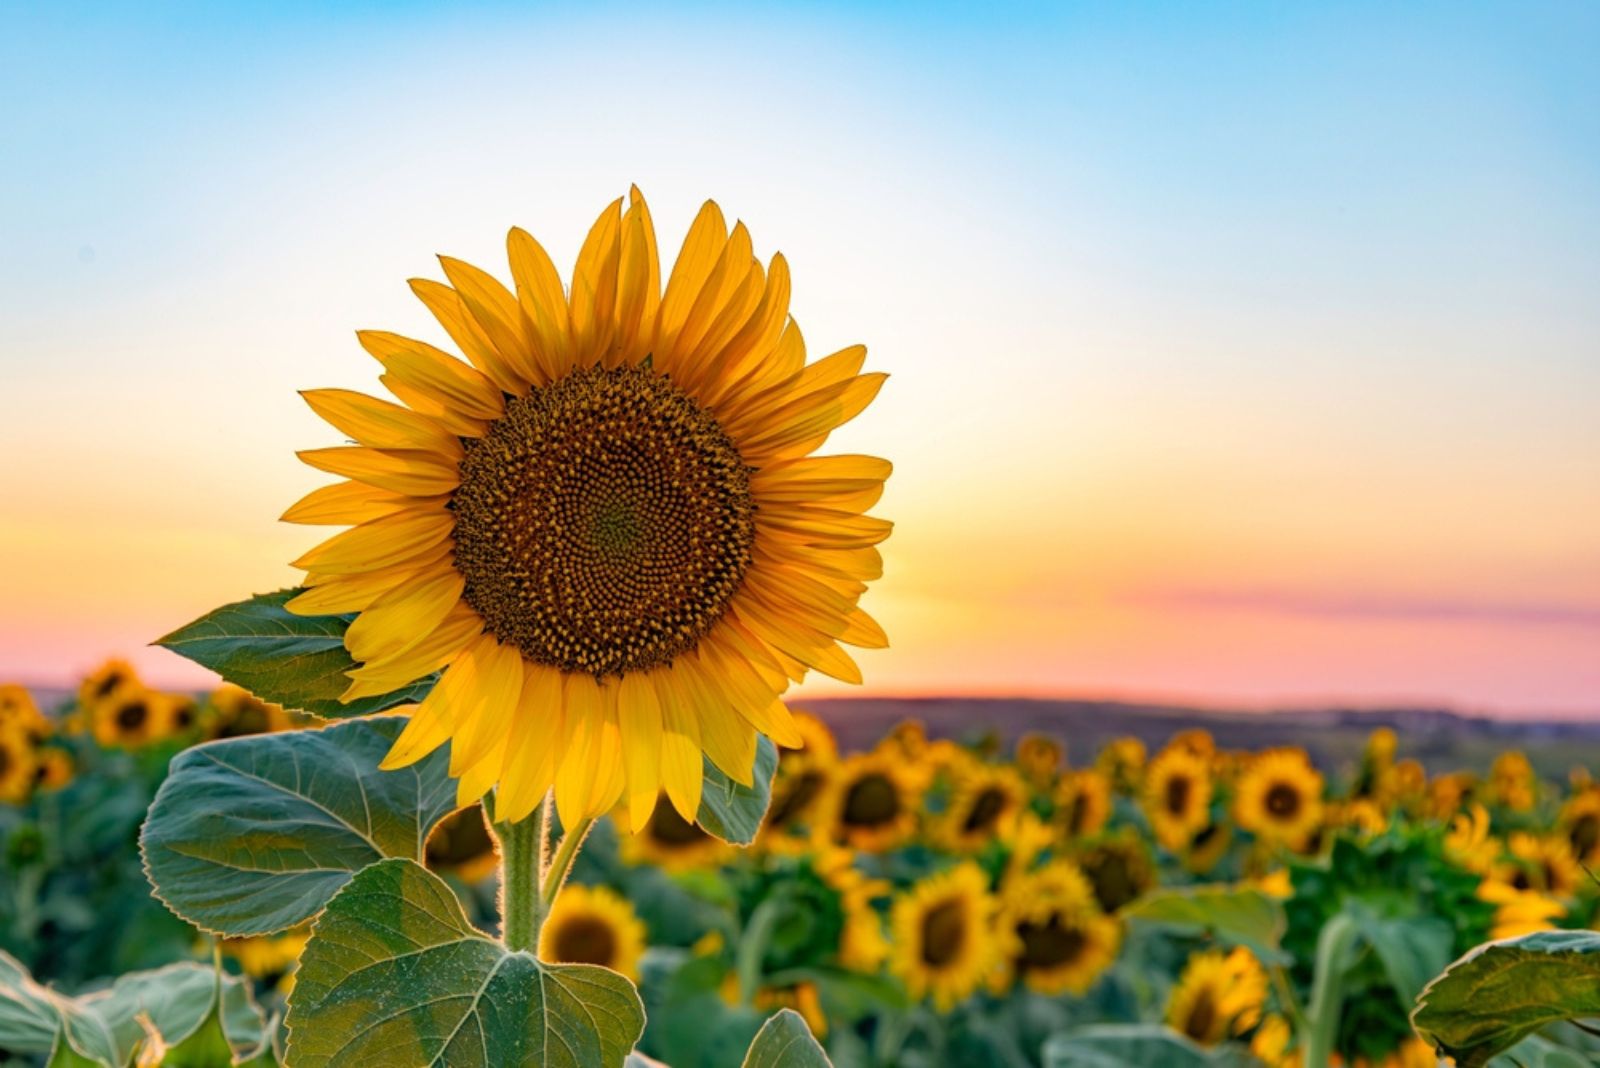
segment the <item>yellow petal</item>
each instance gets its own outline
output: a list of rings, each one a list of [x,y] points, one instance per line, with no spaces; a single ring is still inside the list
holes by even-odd
[[[387,332],[367,330],[358,332],[358,339],[365,349],[382,363],[390,375],[426,396],[445,409],[459,412],[474,419],[486,420],[496,418],[503,413],[503,395],[490,379],[474,368],[425,343]]]
[[[357,524],[397,512],[414,505],[415,499],[357,481],[342,481],[312,491],[292,506],[280,517],[281,521],[305,525],[346,525]],[[444,499],[428,502],[427,506],[442,508]]]
[[[301,395],[312,409],[328,423],[362,444],[381,448],[429,450],[448,457],[451,462],[458,462],[462,454],[460,441],[435,420],[408,408],[354,391],[338,389],[301,390]]]
[[[727,227],[719,207],[712,201],[706,201],[691,225],[669,277],[659,311],[654,352],[663,363],[675,349],[676,341],[708,277],[716,265],[727,242]],[[672,370],[669,365],[662,370]]]
[[[472,315],[458,292],[447,285],[428,279],[411,279],[409,284],[413,292],[430,311],[471,363],[488,377],[503,392],[519,396],[536,379],[523,360],[516,359],[514,354],[502,354]]]
[[[623,758],[627,774],[626,794],[632,830],[636,833],[645,826],[653,810],[660,788],[660,753],[663,728],[660,704],[654,685],[648,673],[633,671],[622,676],[618,698],[618,717]]]
[[[361,698],[389,693],[448,665],[473,641],[482,633],[483,626],[481,618],[463,603],[458,605],[432,633],[421,636],[415,644],[402,651],[384,659],[367,663],[345,674],[353,681],[339,700],[346,703]]]
[[[574,270],[570,303],[570,317],[574,347],[573,359],[580,368],[599,362],[609,346],[616,329],[616,303],[620,254],[620,197],[605,208],[591,228],[580,250]]]
[[[573,827],[589,814],[587,807],[597,773],[594,757],[598,747],[603,717],[599,685],[591,675],[577,673],[564,675],[563,753],[556,771],[555,792],[557,808],[564,826]]]
[[[512,647],[501,645],[492,635],[484,634],[466,651],[465,658],[471,661],[476,672],[472,697],[452,707],[455,718],[450,771],[456,775],[463,775],[497,750],[504,756],[505,742],[511,733],[522,689],[522,662],[520,652]]]
[[[507,248],[519,304],[533,347],[534,360],[544,374],[546,383],[561,377],[571,368],[568,348],[569,308],[559,273],[543,247],[529,234],[519,228],[513,228],[508,235]]]
[[[420,573],[417,563],[408,562],[395,567],[354,575],[338,575],[326,577],[286,603],[286,609],[294,614],[305,616],[330,615],[362,611],[384,594]],[[432,570],[423,564],[420,571]]]
[[[400,651],[417,641],[418,636],[433,632],[460,600],[465,584],[465,578],[452,567],[417,575],[379,597],[351,623],[345,634],[345,646],[357,661],[372,661]]]
[[[430,497],[450,493],[459,485],[460,475],[456,461],[431,451],[415,449],[380,449],[361,446],[340,446],[301,451],[296,454],[302,461],[319,470],[364,482],[394,492],[417,497]]]
[[[530,662],[524,664],[524,681],[500,790],[496,800],[498,818],[512,823],[526,818],[540,802],[553,784],[557,762],[561,755],[559,749],[562,719],[562,678],[557,670]]]
[[[660,691],[663,728],[661,747],[661,770],[663,786],[674,807],[685,820],[692,822],[696,820],[703,787],[703,761],[698,720],[693,702],[695,695],[684,687],[671,684],[677,675],[662,675],[670,682]]]
[[[297,568],[331,574],[347,574],[374,571],[430,554],[436,555],[440,546],[446,543],[454,529],[454,516],[446,510],[409,510],[378,518],[337,534],[301,556],[292,564]]]
[[[439,260],[451,285],[455,290],[465,308],[490,342],[503,362],[518,371],[519,378],[528,378],[533,372],[529,361],[531,346],[522,328],[522,316],[516,299],[501,283],[486,272],[468,263],[446,256],[440,256]]]

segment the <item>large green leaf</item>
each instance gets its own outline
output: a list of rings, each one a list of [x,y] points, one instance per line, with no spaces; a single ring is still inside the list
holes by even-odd
[[[1431,978],[1441,972],[1450,960],[1455,932],[1450,922],[1442,917],[1431,916],[1391,917],[1357,916],[1363,936],[1379,958],[1391,983],[1405,1005],[1412,1004]]]
[[[322,729],[249,736],[190,748],[177,756],[152,805],[140,838],[146,867],[158,897],[182,918],[204,929],[234,936],[278,932],[314,916],[356,871],[388,856],[420,860],[428,832],[455,807],[455,783],[448,775],[448,749],[441,749],[406,769],[380,772],[378,765],[406,723],[402,716],[339,723]]]
[[[16,960],[0,952],[0,1049],[16,1053],[49,1055],[51,1065],[91,1065],[120,1068],[130,1063],[153,1029],[167,1046],[178,1047],[190,1042],[210,1024],[218,1025],[224,1046],[254,1049],[264,1043],[266,1025],[243,979],[221,976],[221,1012],[214,1013],[220,978],[212,968],[189,962],[122,976],[109,988],[74,998],[40,987]]]
[[[290,588],[225,605],[155,642],[212,670],[264,700],[326,718],[354,717],[420,701],[434,685],[432,676],[390,693],[343,703],[338,699],[351,683],[345,674],[357,666],[344,648],[344,635],[354,615],[300,616],[289,612],[283,605],[302,590]]]
[[[696,822],[710,834],[735,845],[749,845],[754,839],[770,803],[772,779],[777,766],[777,752],[774,743],[764,736],[759,736],[750,788],[741,785],[729,778],[706,757],[704,764],[705,782]]]
[[[287,1062],[298,1068],[352,1068],[376,1064],[449,1065],[453,1068],[619,1068],[644,1028],[643,1005],[630,983],[613,971],[589,965],[545,965],[526,952],[513,952],[471,927],[451,889],[441,880],[411,860],[392,859],[365,868],[329,902],[304,953],[289,1002]]]
[[[1600,1016],[1600,932],[1559,930],[1539,932],[1476,947],[1447,968],[1423,990],[1412,1018],[1418,1033],[1463,1068],[1476,1068],[1541,1028],[1558,1021]]]
[[[754,1039],[743,1062],[743,1068],[831,1068],[831,1063],[802,1017],[792,1009],[782,1009],[766,1021]]]
[[[1148,894],[1126,908],[1125,915],[1132,919],[1195,933],[1208,932],[1223,941],[1244,946],[1266,962],[1283,961],[1281,941],[1287,927],[1286,917],[1279,902],[1254,888],[1219,885],[1164,889]]]
[[[1251,1059],[1226,1047],[1209,1050],[1161,1024],[1108,1024],[1088,1026],[1052,1036],[1046,1041],[1043,1051],[1043,1068],[1220,1068],[1252,1064]]]

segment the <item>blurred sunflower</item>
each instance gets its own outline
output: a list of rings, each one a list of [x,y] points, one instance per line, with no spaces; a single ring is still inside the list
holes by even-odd
[[[1239,779],[1234,805],[1236,823],[1267,843],[1281,844],[1297,851],[1307,849],[1320,828],[1323,814],[1323,779],[1302,749],[1286,748],[1262,752]]]
[[[21,730],[12,726],[2,726],[0,730],[0,802],[19,804],[25,801],[31,793],[37,778],[37,764],[34,745],[29,737]]]
[[[1115,960],[1121,941],[1121,924],[1101,912],[1086,876],[1070,861],[1058,860],[1010,882],[1003,891],[996,926],[1000,936],[1001,960],[990,981],[991,990],[1003,995],[1019,978],[1029,989],[1047,996],[1069,993],[1081,996]]]
[[[975,763],[958,774],[946,810],[940,817],[936,827],[938,841],[953,852],[970,852],[980,849],[995,838],[1010,839],[1014,834],[1018,816],[1027,804],[1028,790],[1020,775],[1011,767]]]
[[[815,760],[832,762],[838,760],[838,746],[832,731],[825,722],[813,714],[801,709],[790,709],[790,714],[803,742],[797,747],[778,751],[780,767],[787,761],[805,757]]]
[[[1370,797],[1357,797],[1332,806],[1329,816],[1329,824],[1353,829],[1361,835],[1370,836],[1380,834],[1389,827],[1389,817],[1379,802]]]
[[[1038,789],[1045,789],[1059,770],[1064,756],[1064,745],[1055,738],[1035,732],[1027,732],[1020,737],[1016,746],[1015,761],[1024,776]]]
[[[309,931],[305,929],[293,929],[276,935],[256,936],[222,939],[219,944],[223,954],[236,961],[245,974],[287,993],[293,986],[293,971],[309,939]]]
[[[1125,827],[1121,833],[1110,835],[1076,851],[1073,858],[1089,880],[1096,898],[1105,913],[1114,913],[1155,886],[1157,877],[1148,847],[1142,839]]]
[[[1498,755],[1493,763],[1487,785],[1489,801],[1514,811],[1521,812],[1530,811],[1534,807],[1537,781],[1534,771],[1525,754],[1517,750],[1509,750]]]
[[[132,686],[122,686],[92,708],[90,722],[94,738],[103,747],[139,748],[158,740],[166,721],[166,696],[159,693]]]
[[[1556,920],[1566,916],[1567,908],[1563,903],[1538,890],[1520,889],[1492,876],[1483,880],[1477,891],[1478,898],[1495,906],[1489,937],[1495,940],[1510,938],[1553,928]]]
[[[825,789],[831,772],[838,762],[837,747],[832,734],[821,721],[806,713],[794,709],[795,722],[805,740],[804,745],[797,749],[780,751],[778,769],[772,784],[772,796],[761,830],[758,847],[767,851],[786,852],[803,851],[807,846],[806,838],[797,832],[811,829],[818,801]]]
[[[498,858],[495,842],[490,833],[482,806],[475,804],[452,813],[437,824],[427,838],[424,853],[426,867],[436,872],[453,874],[467,884],[476,884],[488,878],[496,869]]]
[[[71,754],[65,749],[53,745],[39,748],[36,752],[35,785],[42,790],[52,791],[63,789],[72,782],[75,771],[75,762]]]
[[[127,661],[117,657],[106,661],[82,680],[78,689],[78,707],[92,717],[99,706],[125,690],[140,691],[144,689],[135,668]]]
[[[276,732],[289,729],[293,724],[289,716],[281,706],[263,701],[242,688],[231,684],[224,684],[211,693],[209,700],[207,732],[211,737],[221,739]]]
[[[1592,865],[1600,862],[1600,789],[1584,788],[1563,804],[1557,826],[1566,837],[1572,853],[1581,862]]]
[[[997,947],[991,925],[994,906],[986,878],[977,865],[969,861],[923,879],[894,901],[891,918],[891,970],[901,977],[914,1000],[929,997],[940,1012],[947,1012],[977,989],[991,967]]]
[[[1459,866],[1481,875],[1489,872],[1500,853],[1500,841],[1490,836],[1491,822],[1488,812],[1482,804],[1474,803],[1467,810],[1452,817],[1450,827],[1443,844],[1446,856]]]
[[[1259,1022],[1267,995],[1267,976],[1258,961],[1246,948],[1238,947],[1229,952],[1214,950],[1197,953],[1191,956],[1169,998],[1166,1020],[1175,1031],[1204,1046],[1215,1046],[1229,1037],[1243,1035]]]
[[[1131,795],[1139,793],[1146,760],[1146,746],[1137,737],[1125,736],[1114,739],[1105,746],[1097,756],[1095,766],[1109,781],[1116,792]]]
[[[864,852],[883,852],[902,844],[915,831],[920,800],[920,791],[916,773],[907,767],[904,760],[882,749],[852,756],[841,763],[831,777],[819,803],[817,821],[829,839]]]
[[[1062,776],[1055,793],[1053,821],[1064,838],[1069,841],[1097,835],[1104,827],[1111,813],[1111,783],[1104,773],[1093,768],[1068,772]]]
[[[867,877],[856,865],[851,850],[822,844],[811,859],[812,868],[838,895],[844,915],[843,927],[837,949],[838,962],[848,969],[867,974],[875,974],[889,954],[889,945],[884,935],[882,919],[872,902],[890,895],[892,886],[885,880]]]
[[[1491,868],[1491,877],[1517,890],[1531,890],[1561,897],[1571,896],[1586,880],[1582,867],[1573,855],[1568,841],[1560,835],[1540,836],[1523,832],[1510,834],[1507,844],[1508,856]]]
[[[540,933],[539,957],[549,963],[590,964],[610,968],[636,984],[639,980],[639,964],[646,947],[646,930],[628,901],[607,887],[570,884],[558,895]]]
[[[1184,850],[1197,833],[1210,822],[1210,806],[1213,789],[1209,769],[1209,752],[1202,753],[1193,748],[1173,744],[1162,751],[1148,764],[1144,781],[1144,806],[1156,840],[1173,853]]]
[[[1182,856],[1184,867],[1193,874],[1209,873],[1226,854],[1232,842],[1232,829],[1226,822],[1210,820],[1194,834]]]
[[[1301,1068],[1303,1060],[1301,1051],[1294,1046],[1294,1038],[1291,1026],[1286,1018],[1274,1013],[1266,1016],[1251,1037],[1249,1048],[1251,1054],[1267,1068]]]
[[[172,694],[162,694],[155,705],[158,716],[152,734],[154,740],[163,740],[188,734],[197,726],[199,709],[196,700],[188,695]]]
[[[781,255],[762,269],[743,223],[729,229],[714,202],[700,210],[662,292],[652,218],[638,190],[606,207],[582,244],[569,291],[539,243],[518,228],[507,239],[514,291],[462,261],[440,257],[449,285],[418,280],[411,285],[470,362],[386,331],[357,334],[402,405],[339,389],[306,392],[311,407],[359,445],[301,452],[308,465],[348,479],[312,493],[286,512],[288,522],[352,526],[299,558],[309,588],[288,606],[303,615],[357,612],[344,641],[357,662],[345,700],[385,693],[437,670],[444,672],[386,758],[386,768],[406,766],[447,742],[463,805],[497,786],[497,817],[524,819],[551,787],[567,827],[623,801],[632,828],[644,827],[663,788],[684,821],[695,818],[703,783],[702,752],[735,781],[749,784],[758,731],[791,748],[804,741],[779,696],[813,669],[850,683],[862,677],[842,645],[884,647],[884,632],[856,603],[883,566],[877,549],[891,525],[864,513],[878,501],[891,465],[868,456],[809,456],[872,401],[886,376],[860,373],[866,349],[856,345],[809,365],[800,332],[788,316],[789,270]]]
[[[1190,728],[1177,732],[1168,742],[1167,749],[1185,751],[1208,762],[1217,751],[1215,741],[1210,732],[1202,728]]]
[[[828,1021],[821,1002],[820,991],[814,982],[800,981],[791,985],[758,987],[753,997],[752,1005],[758,1012],[765,1014],[788,1008],[800,1014],[815,1037],[824,1040],[828,1033]],[[737,974],[729,973],[727,986],[731,986],[727,1000],[737,1005]]]
[[[649,818],[641,829],[632,833],[623,832],[619,836],[620,853],[625,862],[635,866],[650,865],[672,872],[714,867],[729,854],[730,847],[694,823],[683,819],[666,796],[662,795]]]
[[[11,729],[23,734],[36,743],[50,736],[54,730],[52,722],[40,710],[31,693],[27,688],[18,684],[10,683],[0,685],[0,730]]]

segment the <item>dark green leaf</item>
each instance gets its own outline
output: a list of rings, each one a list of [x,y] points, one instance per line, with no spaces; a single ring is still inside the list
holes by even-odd
[[[1278,901],[1253,888],[1221,885],[1157,890],[1143,897],[1126,908],[1128,918],[1195,933],[1206,932],[1225,942],[1244,946],[1265,962],[1283,961],[1281,941],[1287,926],[1284,912]]]
[[[204,929],[234,936],[278,932],[314,916],[357,870],[389,856],[420,860],[428,832],[455,807],[455,783],[448,775],[448,749],[441,749],[408,768],[381,772],[377,766],[406,723],[404,717],[379,717],[310,730],[251,736],[196,746],[178,755],[152,806],[140,839],[146,867],[158,895],[176,914]]]
[[[1558,1021],[1600,1016],[1600,932],[1559,930],[1540,932],[1476,947],[1447,968],[1423,990],[1412,1018],[1418,1033],[1463,1068],[1476,1068],[1541,1028]]]
[[[392,693],[341,703],[338,699],[351,683],[345,674],[357,666],[343,646],[344,634],[354,616],[348,615],[306,617],[290,613],[283,606],[302,590],[291,588],[226,605],[158,640],[157,644],[201,664],[266,701],[326,718],[349,718],[420,701],[432,687],[434,677],[420,680]]]
[[[743,1062],[743,1068],[831,1068],[831,1063],[801,1016],[791,1009],[782,1009],[766,1021],[756,1036]]]
[[[759,736],[752,777],[752,786],[745,787],[728,778],[709,759],[705,759],[705,782],[696,822],[710,834],[735,845],[749,845],[754,839],[767,810],[771,796],[771,782],[777,766],[777,752],[774,743],[764,736]]]
[[[528,953],[511,951],[472,928],[448,885],[415,862],[394,858],[361,870],[330,902],[314,928],[289,999],[287,1061],[297,1068],[352,1068],[377,1064],[447,1064],[455,1068],[620,1068],[644,1026],[643,1008],[635,989],[616,972],[589,965],[544,965]]]

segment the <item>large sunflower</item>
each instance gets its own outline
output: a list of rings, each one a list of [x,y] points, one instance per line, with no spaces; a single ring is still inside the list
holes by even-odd
[[[996,947],[991,921],[994,905],[983,871],[970,861],[950,870],[926,877],[894,902],[891,918],[892,944],[891,969],[902,978],[912,998],[931,997],[938,1011],[947,1012],[976,989],[992,965]]]
[[[867,583],[882,572],[878,549],[891,524],[864,514],[878,499],[891,465],[869,456],[810,457],[834,429],[866,408],[886,376],[860,373],[866,350],[855,345],[809,365],[800,332],[788,315],[789,271],[781,255],[762,269],[742,223],[730,230],[714,202],[699,211],[662,291],[651,215],[638,191],[607,206],[585,239],[569,287],[535,239],[515,228],[507,239],[513,288],[456,259],[440,258],[449,284],[417,280],[411,285],[469,362],[422,342],[376,330],[357,334],[401,405],[338,389],[306,392],[311,407],[358,444],[300,453],[307,464],[347,479],[309,494],[284,515],[289,522],[353,526],[297,559],[309,589],[288,606],[302,615],[354,612],[345,645],[357,661],[345,700],[388,692],[437,670],[443,672],[383,765],[402,768],[448,741],[463,805],[497,786],[497,819],[523,819],[553,785],[562,821],[569,827],[624,800],[632,827],[647,822],[661,789],[686,820],[699,808],[704,754],[736,781],[749,783],[758,731],[789,747],[803,740],[778,697],[812,669],[854,683],[861,674],[841,645],[884,647],[885,634],[856,604]]]
[[[607,887],[571,884],[565,887],[556,900],[541,929],[539,956],[550,963],[589,964],[610,968],[636,983],[639,979],[639,965],[646,946],[646,930],[629,902]]]
[[[1235,816],[1239,826],[1252,832],[1264,841],[1286,845],[1291,849],[1303,850],[1312,842],[1321,826],[1323,811],[1323,777],[1312,765],[1304,750],[1287,748],[1267,751],[1258,756],[1240,778],[1235,799]]]
[[[817,807],[817,823],[833,841],[867,852],[883,852],[903,844],[916,829],[920,798],[920,777],[905,761],[885,749],[849,757],[835,769]]]
[[[1209,767],[1210,755],[1175,743],[1162,751],[1148,765],[1144,782],[1144,804],[1155,837],[1166,849],[1181,852],[1210,821],[1210,804],[1213,790]]]

